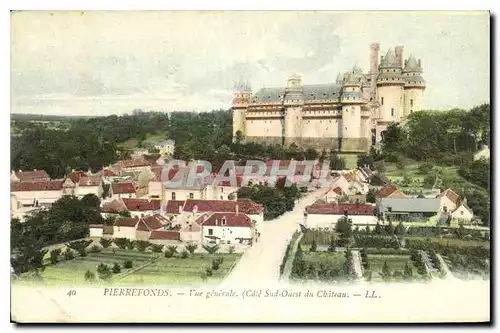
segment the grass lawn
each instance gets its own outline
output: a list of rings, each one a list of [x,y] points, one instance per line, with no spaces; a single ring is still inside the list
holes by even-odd
[[[414,277],[417,273],[416,270],[413,266],[409,255],[392,255],[372,254],[368,254],[368,260],[372,274],[372,281],[384,281],[379,273],[382,273],[382,269],[384,265],[386,261],[392,274],[396,271],[404,272],[404,269],[406,262],[412,269]]]
[[[134,250],[115,249],[115,254],[109,248],[97,253],[90,253],[85,257],[78,257],[71,260],[64,260],[55,265],[46,266],[41,275],[43,282],[49,285],[82,285],[87,283],[84,278],[85,271],[89,270],[95,273],[97,267],[100,263],[104,263],[108,265],[112,265],[117,262],[123,267],[124,260],[132,260],[135,267],[145,264],[153,259],[153,254],[149,252],[142,253]],[[30,279],[29,274],[24,274],[23,278]],[[122,267],[122,272],[124,271]]]
[[[233,266],[239,259],[241,254],[195,254],[185,259],[175,257],[171,258],[167,258],[163,257],[156,261],[152,264],[117,281],[116,284],[177,284],[187,284],[192,285],[196,284],[217,283],[221,282]],[[218,257],[224,257],[223,263],[219,269],[213,272],[213,275],[204,282],[201,278],[201,274],[204,273],[207,267],[211,267],[212,260]]]
[[[317,252],[303,251],[303,258],[307,263],[311,262],[318,263],[322,263],[332,268],[342,268],[345,261],[345,252]]]
[[[130,139],[121,143],[119,143],[119,147],[125,149],[135,149],[139,140],[134,138],[135,139]],[[155,141],[164,140],[167,138],[164,134],[161,134],[157,133],[159,134],[148,135],[144,141],[144,143]]]
[[[405,236],[406,239],[413,239],[420,240],[424,241],[429,238],[431,242],[440,244],[444,245],[448,245],[463,247],[471,247],[480,246],[489,249],[490,247],[490,242],[486,241],[474,240],[461,239],[453,238],[428,237],[416,236]]]

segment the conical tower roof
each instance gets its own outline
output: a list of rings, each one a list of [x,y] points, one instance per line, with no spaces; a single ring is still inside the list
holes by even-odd
[[[340,72],[339,72],[336,79],[336,83],[338,84],[342,84],[343,80],[343,78]]]
[[[412,56],[414,55],[410,55],[410,56],[405,63],[404,72],[422,72],[422,69],[415,57]]]
[[[395,52],[393,48],[390,48],[387,53],[385,57],[382,60],[379,67],[382,68],[396,68],[400,67],[396,57]]]

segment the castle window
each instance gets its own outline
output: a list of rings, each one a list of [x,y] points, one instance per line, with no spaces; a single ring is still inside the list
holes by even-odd
[[[391,116],[394,116],[394,108],[391,108]]]
[[[384,97],[381,97],[381,105],[384,105]]]
[[[413,99],[410,99],[410,103],[412,107],[413,105]]]

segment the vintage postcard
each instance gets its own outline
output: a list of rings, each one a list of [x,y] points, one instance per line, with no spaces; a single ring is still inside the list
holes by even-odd
[[[58,11],[16,11],[11,13],[10,216],[11,321],[20,323],[490,323],[491,201],[490,158],[490,13],[485,11]]]

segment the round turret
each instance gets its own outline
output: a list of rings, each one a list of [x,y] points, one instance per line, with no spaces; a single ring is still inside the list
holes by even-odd
[[[404,116],[405,118],[415,111],[421,110],[423,101],[423,93],[425,89],[426,85],[425,81],[422,76],[423,71],[420,60],[417,61],[416,58],[411,55],[405,62],[405,65],[402,74],[405,80],[404,91],[404,98],[405,102],[404,109]]]
[[[379,66],[379,73],[377,77],[377,90],[378,102],[380,103],[379,114],[379,122],[387,124],[391,122],[399,122],[399,121],[403,115],[404,100],[404,92],[403,88],[406,83],[402,74],[402,69],[395,52],[391,47],[385,56],[381,58],[381,62]]]

